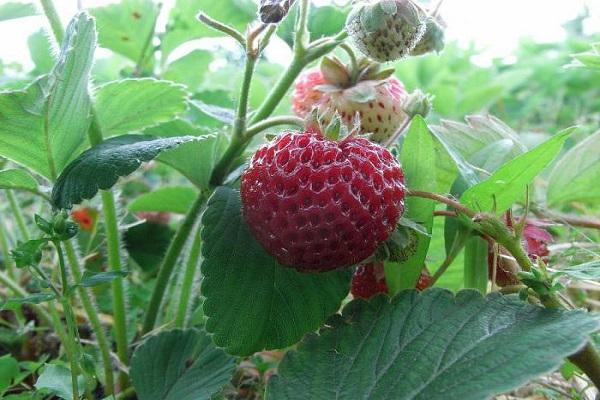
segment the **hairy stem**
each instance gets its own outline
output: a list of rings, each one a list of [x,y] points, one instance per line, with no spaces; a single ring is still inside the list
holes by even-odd
[[[243,34],[236,29],[228,25],[216,20],[201,12],[196,16],[201,22],[214,29],[226,34],[234,39],[244,47],[246,41]]]
[[[143,333],[145,334],[153,330],[157,319],[159,310],[164,297],[165,291],[177,261],[193,228],[206,197],[201,193],[196,200],[188,212],[183,222],[179,227],[177,232],[170,245],[160,267],[156,284],[153,291],[143,325]]]
[[[120,251],[120,241],[114,194],[110,191],[102,191],[101,195],[104,215],[108,256],[108,262],[112,271],[122,271]],[[125,293],[124,283],[122,277],[118,277],[111,282],[113,309],[115,340],[117,347],[117,354],[121,362],[128,366],[128,347],[127,343]],[[126,374],[122,371],[119,372],[119,381],[122,389],[128,385],[128,379]]]
[[[9,205],[12,213],[15,218],[21,237],[24,241],[28,241],[30,238],[29,232],[27,226],[25,222],[24,216],[14,194],[12,190],[6,190],[6,194]]]
[[[184,328],[189,304],[193,287],[194,279],[199,262],[201,246],[201,239],[200,235],[201,227],[199,226],[193,240],[187,261],[182,284],[180,290],[180,296],[175,321],[175,328]]]
[[[110,345],[104,329],[102,325],[96,308],[93,303],[91,296],[87,289],[82,287],[78,287],[78,293],[83,307],[86,312],[88,319],[96,337],[103,363],[105,378],[104,390],[106,395],[110,395],[114,393],[114,380],[111,356],[110,353]],[[67,258],[75,283],[79,283],[82,278],[82,274],[77,254],[72,242],[68,241],[64,243]]]
[[[54,35],[59,45],[59,47],[64,37],[64,29],[52,0],[41,0],[41,4],[44,12],[49,22]]]
[[[79,345],[75,338],[78,337],[77,328],[73,311],[68,295],[69,285],[66,270],[64,255],[59,241],[52,242],[56,248],[58,254],[62,291],[60,301],[63,307],[67,329],[67,335],[68,339],[65,345],[70,347],[71,356],[69,357],[73,395],[73,400],[78,400],[79,398],[78,382],[77,377],[80,371],[78,361],[80,354]]]
[[[15,264],[11,257],[7,231],[2,220],[0,220],[0,253],[3,258],[6,270],[7,276],[12,279],[15,279]]]

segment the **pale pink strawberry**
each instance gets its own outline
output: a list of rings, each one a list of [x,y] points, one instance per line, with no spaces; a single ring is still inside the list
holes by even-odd
[[[335,114],[339,114],[344,124],[351,129],[356,116],[360,116],[360,135],[370,135],[371,140],[381,144],[394,134],[408,117],[403,108],[407,93],[402,83],[392,75],[394,70],[380,71],[378,64],[363,60],[357,67],[358,71],[353,71],[335,58],[325,58],[320,70],[312,69],[300,76],[296,83],[293,98],[293,109],[300,117],[305,117],[316,107],[324,126],[328,125]]]

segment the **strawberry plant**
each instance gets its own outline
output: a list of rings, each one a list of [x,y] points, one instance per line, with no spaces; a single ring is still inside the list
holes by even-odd
[[[39,3],[11,2],[0,5],[0,21],[35,16],[46,19],[51,29],[34,33],[28,40],[35,69],[11,75],[0,70],[0,397],[8,399],[303,399],[488,399],[560,371],[562,381],[585,383],[588,387],[544,385],[556,397],[583,398],[600,386],[600,356],[597,348],[600,221],[592,215],[598,211],[599,134],[590,130],[598,114],[598,45],[590,43],[562,55],[566,59],[543,86],[545,53],[531,74],[507,65],[487,70],[469,63],[470,53],[445,43],[446,24],[439,8],[412,0],[360,0],[346,6],[316,5],[309,0],[177,0],[169,10],[153,0],[126,0],[77,12],[64,28],[52,0]],[[546,93],[558,77],[565,81],[564,111],[553,116],[536,90]],[[548,119],[520,118],[524,92]],[[275,43],[289,47],[284,67],[269,54]],[[491,74],[515,80],[499,87],[489,82]],[[508,119],[506,123],[491,114],[467,115],[492,109]],[[184,54],[183,49],[197,39],[204,44]],[[532,136],[516,130],[546,131]]]

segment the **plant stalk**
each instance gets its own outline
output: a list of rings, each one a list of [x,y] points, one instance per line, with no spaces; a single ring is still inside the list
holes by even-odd
[[[104,329],[102,325],[96,308],[93,303],[91,296],[87,289],[82,287],[78,287],[78,292],[82,305],[86,312],[88,319],[96,337],[103,363],[105,377],[104,390],[106,395],[112,395],[114,392],[114,380],[111,355],[110,354],[110,345]],[[82,273],[76,251],[71,241],[66,241],[64,245],[71,272],[73,276],[75,283],[79,283],[82,278]]]
[[[56,248],[58,255],[60,273],[61,279],[62,291],[60,301],[63,307],[67,329],[67,339],[66,346],[70,347],[71,356],[69,357],[73,395],[73,400],[78,400],[79,398],[78,382],[77,378],[79,374],[80,370],[78,363],[80,352],[79,345],[76,340],[78,333],[72,307],[68,296],[69,286],[66,270],[64,255],[59,241],[54,241],[53,243]]]
[[[2,220],[0,222],[0,254],[2,254],[7,275],[11,279],[15,279],[15,264],[11,257],[10,251],[10,247],[6,230]]]
[[[194,237],[187,261],[182,284],[180,290],[180,296],[175,321],[175,328],[184,328],[194,282],[195,273],[199,264],[201,245],[201,235],[200,237],[201,227],[199,226]]]
[[[12,212],[14,216],[23,241],[29,241],[30,237],[27,226],[25,222],[24,216],[21,210],[13,191],[9,190],[6,190],[6,194],[9,205]]]
[[[40,0],[44,12],[49,22],[54,35],[59,46],[60,47],[64,37],[64,29],[52,0]]]
[[[170,244],[166,254],[159,269],[159,272],[145,318],[142,331],[145,334],[153,330],[157,319],[159,310],[164,297],[165,291],[177,261],[194,226],[203,204],[205,200],[205,196],[201,193],[191,207]]]

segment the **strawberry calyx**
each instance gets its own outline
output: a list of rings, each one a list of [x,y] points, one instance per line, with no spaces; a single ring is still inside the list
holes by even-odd
[[[319,85],[315,89],[325,93],[332,93],[354,88],[360,88],[361,86],[370,87],[381,83],[392,76],[395,72],[395,68],[388,68],[382,69],[380,64],[369,60],[365,58],[360,59],[355,66],[350,65],[346,65],[336,57],[324,57],[320,66],[320,70],[327,84]],[[359,95],[356,101],[360,102],[367,102],[371,100],[363,97],[362,101]],[[360,85],[363,83],[367,85]]]

